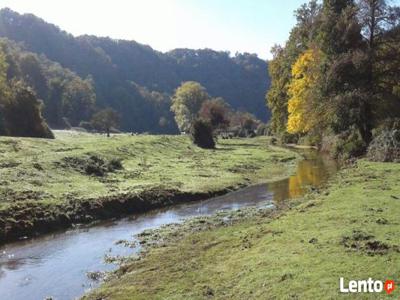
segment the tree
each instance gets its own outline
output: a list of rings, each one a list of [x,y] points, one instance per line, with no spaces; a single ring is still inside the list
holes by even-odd
[[[362,33],[367,43],[367,66],[366,70],[367,78],[367,87],[370,94],[375,96],[370,98],[371,109],[378,113],[374,116],[376,124],[379,120],[382,113],[380,106],[385,105],[391,107],[398,99],[394,91],[400,80],[400,52],[399,48],[400,40],[400,7],[391,7],[386,0],[358,0],[358,15],[362,29]],[[383,115],[393,112],[391,108],[384,110]]]
[[[239,136],[244,137],[251,135],[252,135],[257,128],[260,123],[261,122],[255,118],[257,117],[247,112],[237,111],[233,113],[232,114],[230,120],[230,126],[239,129],[237,133]]]
[[[7,70],[8,66],[6,62],[5,55],[1,49],[0,50],[0,135],[2,135],[6,134],[6,130],[4,122],[4,117],[2,111],[4,107],[5,104],[9,101],[10,95],[9,87],[7,83]]]
[[[36,97],[35,93],[21,81],[13,80],[10,82],[7,77],[9,69],[9,65],[6,60],[6,55],[0,46],[0,135],[18,136],[25,137],[54,138],[54,136],[42,116],[41,112],[42,108],[42,104]]]
[[[374,60],[376,51],[379,43],[383,42],[383,37],[385,33],[400,24],[400,7],[393,7],[389,6],[386,0],[357,0],[358,8],[358,15],[362,28],[362,32],[368,43],[368,48],[370,52],[370,58]]]
[[[4,125],[6,134],[12,136],[28,137],[47,138],[55,138],[41,114],[42,103],[37,99],[33,91],[22,82],[20,81],[13,81],[11,84],[11,97],[2,106],[2,113],[4,121]]]
[[[229,124],[230,120],[229,119],[229,114],[231,113],[231,109],[229,105],[225,102],[223,98],[217,98],[213,99],[204,101],[199,112],[199,116],[204,119],[209,121],[212,126],[214,130],[220,128],[226,128]]]
[[[171,109],[174,113],[176,122],[178,126],[181,131],[189,131],[193,122],[198,116],[199,111],[204,101],[208,100],[209,96],[206,90],[202,85],[197,82],[190,81],[182,83],[180,87],[176,90],[174,95],[172,98],[172,104]]]
[[[19,59],[19,67],[21,71],[22,78],[27,85],[34,89],[37,95],[42,100],[46,95],[48,87],[47,86],[47,80],[44,74],[44,71],[37,56],[31,53],[25,53],[20,55],[18,61]]]
[[[96,95],[94,91],[92,83],[90,79],[83,80],[76,78],[69,82],[65,86],[62,98],[62,102],[63,106],[64,114],[74,126],[78,125],[80,121],[89,120],[91,115],[93,111],[96,100]]]
[[[120,118],[118,113],[114,110],[110,108],[106,108],[94,114],[91,121],[93,127],[97,129],[97,130],[104,131],[107,133],[107,137],[110,137],[110,131],[112,127],[118,127]]]
[[[193,125],[191,129],[191,134],[193,142],[198,146],[202,148],[208,149],[212,149],[215,148],[215,143],[213,135],[213,130],[212,126],[209,121],[208,121],[201,119],[196,119],[193,123]]]
[[[297,22],[295,27],[291,31],[289,38],[284,47],[277,45],[272,48],[273,59],[269,62],[268,69],[271,80],[271,86],[266,96],[267,104],[272,114],[271,118],[269,122],[272,132],[276,134],[282,134],[287,130],[288,111],[287,107],[289,98],[288,88],[292,75],[292,66],[303,52],[307,50],[309,46],[319,33],[319,29],[321,21],[321,7],[316,1],[312,0],[307,4],[302,5],[295,13]]]
[[[320,103],[318,103],[318,90],[316,86],[318,82],[320,74],[319,69],[319,65],[322,53],[317,49],[309,49],[300,56],[292,68],[292,74],[293,78],[289,85],[289,92],[290,98],[288,102],[288,114],[289,112],[287,127],[287,131],[292,134],[299,133],[307,133],[316,125],[321,126],[324,119],[324,115],[319,110]]]
[[[65,81],[58,77],[56,77],[49,80],[48,85],[49,89],[48,96],[48,101],[45,102],[45,110],[44,112],[46,117],[50,124],[56,128],[64,128],[64,125],[62,121],[64,116],[62,99],[63,93],[65,86]]]
[[[287,87],[290,76],[290,71],[291,65],[287,63],[286,50],[282,47],[277,45],[272,48],[273,59],[269,63],[268,71],[271,78],[271,85],[266,97],[268,106],[271,112],[270,126],[272,131],[276,134],[284,132],[286,130],[287,118],[287,108],[288,94]]]

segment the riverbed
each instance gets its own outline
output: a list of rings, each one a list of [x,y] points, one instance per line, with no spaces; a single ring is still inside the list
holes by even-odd
[[[147,229],[153,229],[167,224],[181,222],[185,219],[196,216],[209,215],[222,210],[235,210],[246,207],[273,207],[275,203],[302,196],[311,188],[317,187],[326,182],[329,177],[336,172],[337,166],[335,162],[322,155],[307,151],[306,159],[298,162],[295,174],[284,180],[251,186],[235,192],[203,201],[170,207],[118,220],[97,223],[96,225],[79,227],[50,234],[28,240],[8,244],[0,248],[0,291],[1,299],[19,300],[42,299],[49,297],[53,299],[75,299],[98,284],[87,276],[88,272],[113,270],[116,266],[105,262],[104,258],[108,255],[128,255],[140,250],[137,248],[130,248],[115,243],[120,240],[133,240],[135,235]]]

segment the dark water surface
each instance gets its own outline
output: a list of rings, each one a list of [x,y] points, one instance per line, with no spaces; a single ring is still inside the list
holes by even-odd
[[[115,245],[116,241],[123,239],[131,240],[133,236],[147,229],[155,228],[170,223],[180,222],[184,219],[195,216],[212,214],[220,210],[232,210],[252,206],[273,206],[274,202],[282,201],[303,195],[311,186],[316,187],[322,184],[338,169],[335,162],[324,157],[310,152],[305,160],[298,162],[296,174],[286,179],[272,183],[253,186],[223,196],[210,199],[204,201],[175,206],[146,213],[115,221],[102,222],[96,225],[49,234],[38,238],[8,244],[0,248],[0,299],[15,300],[40,300],[50,296],[55,300],[74,299],[97,284],[87,277],[87,272],[114,269],[115,265],[104,263],[105,254],[114,255],[126,255],[138,250],[128,248],[121,245]]]

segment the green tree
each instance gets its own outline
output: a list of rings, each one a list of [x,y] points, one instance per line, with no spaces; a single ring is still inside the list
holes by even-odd
[[[94,128],[101,131],[105,131],[107,133],[107,137],[110,137],[110,131],[112,127],[116,128],[119,126],[120,118],[118,113],[114,110],[110,108],[106,108],[94,114],[91,120],[91,123]]]
[[[20,81],[13,81],[11,84],[11,98],[2,105],[2,113],[4,120],[4,125],[6,134],[12,136],[28,137],[47,138],[55,138],[41,114],[42,103],[37,99],[33,91]]]
[[[44,112],[47,119],[51,125],[59,128],[63,128],[64,124],[62,122],[62,118],[64,117],[63,110],[63,105],[62,100],[65,84],[64,80],[59,77],[54,77],[49,80],[48,85],[49,89],[48,94],[48,100],[45,104],[45,110]]]
[[[4,117],[2,111],[4,106],[9,100],[10,95],[9,88],[7,84],[7,67],[8,67],[6,62],[5,55],[0,48],[0,135],[4,135],[6,133],[4,121]]]
[[[387,0],[358,0],[358,15],[362,29],[362,33],[367,43],[367,60],[366,62],[367,86],[370,96],[370,105],[373,112],[374,122],[376,126],[382,119],[393,115],[393,113],[400,110],[395,108],[399,100],[399,96],[395,91],[399,85],[400,79],[400,51],[399,47],[400,43],[400,7],[390,6]],[[396,112],[393,116],[399,116]]]
[[[47,84],[47,80],[45,76],[44,71],[40,62],[37,56],[31,53],[25,53],[20,55],[18,59],[19,66],[23,80],[29,86],[34,89],[38,97],[42,99],[48,95],[46,95],[48,89]]]
[[[93,112],[96,101],[96,95],[92,83],[90,79],[82,80],[76,78],[66,84],[63,94],[62,98],[63,108],[64,114],[74,126],[78,125],[80,121],[85,120],[89,120]]]
[[[171,109],[174,113],[176,122],[178,126],[181,131],[189,131],[194,120],[198,117],[199,111],[203,103],[210,98],[206,90],[202,85],[197,82],[191,81],[182,83],[180,87],[177,88],[173,97],[172,98],[172,104]]]

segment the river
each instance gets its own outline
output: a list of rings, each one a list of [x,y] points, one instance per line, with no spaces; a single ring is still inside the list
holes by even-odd
[[[88,278],[87,272],[112,270],[116,265],[105,263],[104,259],[105,255],[129,255],[138,250],[114,244],[119,240],[133,240],[135,235],[147,229],[156,228],[162,225],[179,222],[190,217],[204,215],[209,215],[221,210],[232,210],[250,206],[273,207],[274,203],[301,196],[311,187],[317,187],[325,182],[338,169],[335,162],[319,154],[307,151],[306,159],[299,162],[295,174],[286,179],[266,184],[251,186],[235,192],[203,201],[174,206],[118,220],[102,222],[95,225],[66,230],[23,241],[8,244],[0,248],[0,299],[15,300],[38,300],[50,297],[55,300],[74,299],[82,295],[88,290],[99,284]]]

